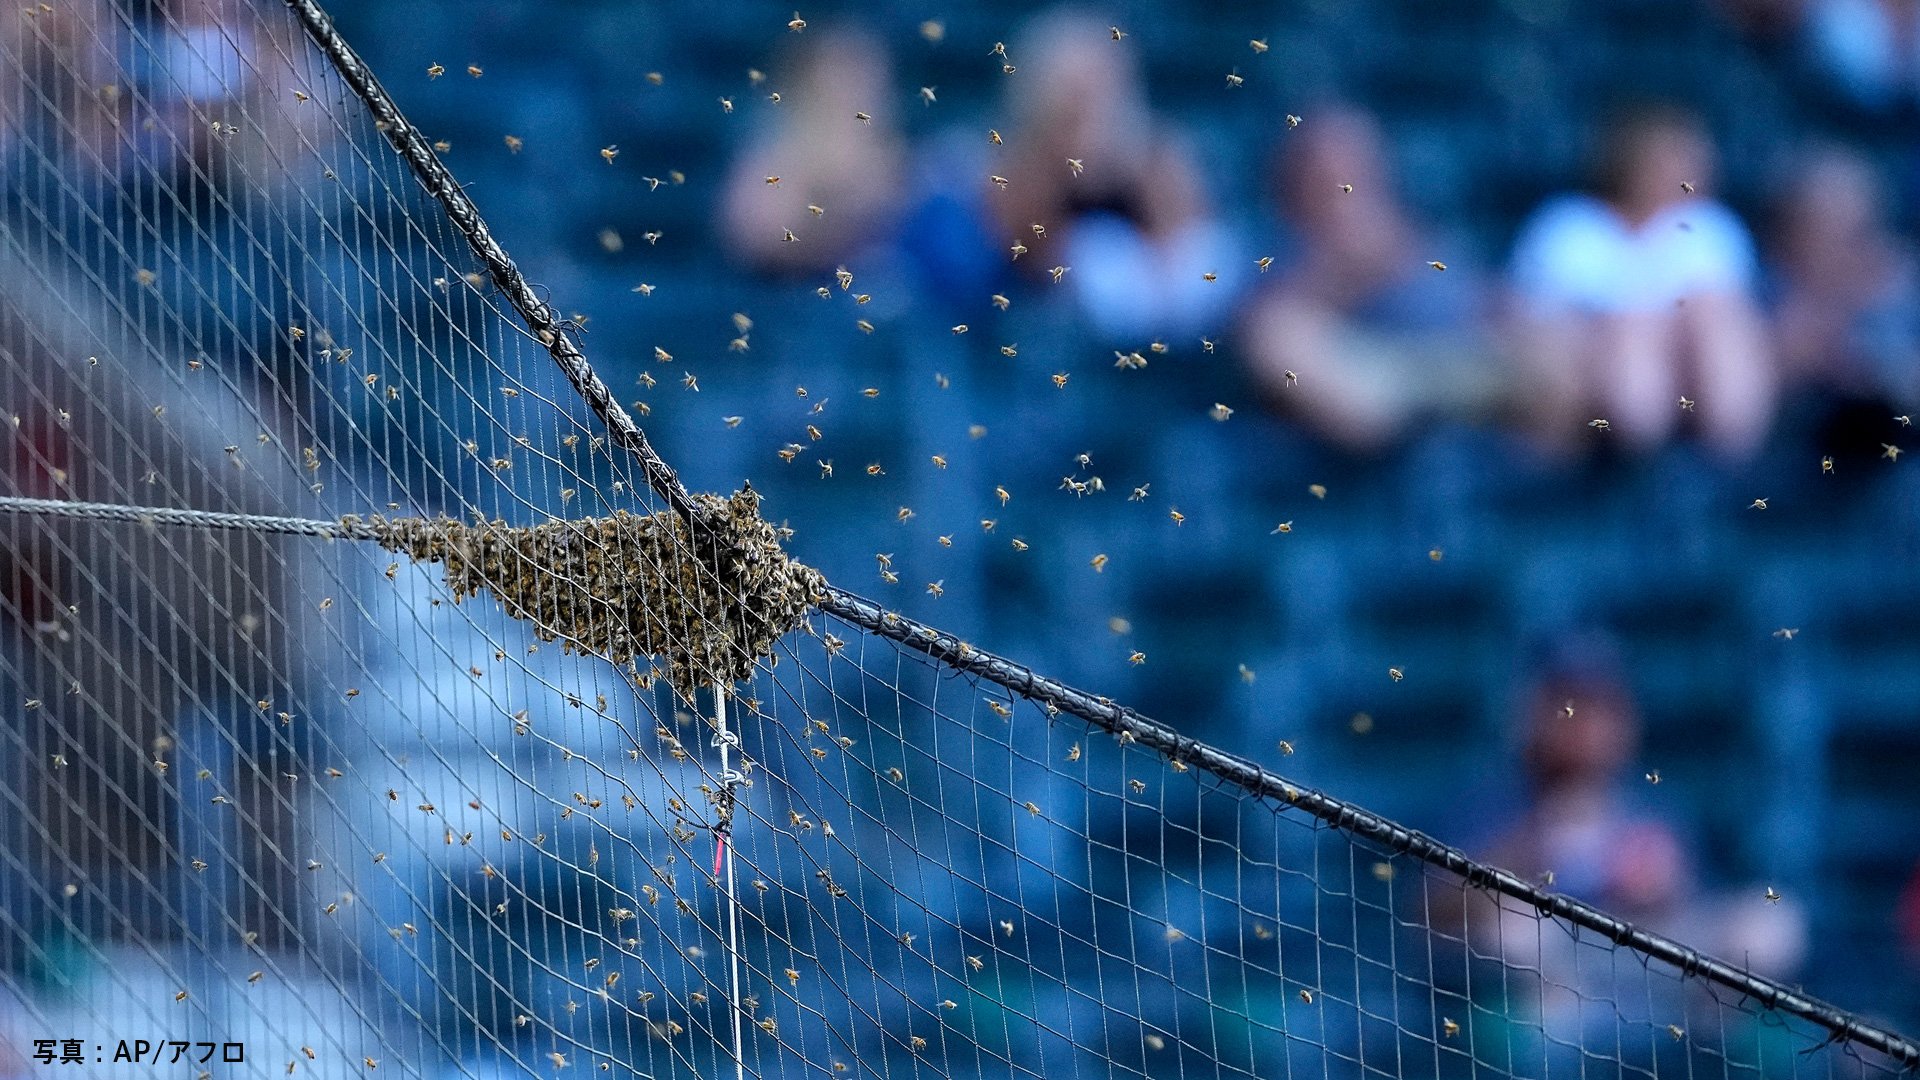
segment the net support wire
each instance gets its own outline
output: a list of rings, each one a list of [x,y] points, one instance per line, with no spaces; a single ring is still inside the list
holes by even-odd
[[[1666,963],[1684,975],[1706,979],[1768,1008],[1812,1022],[1830,1032],[1828,1042],[1851,1042],[1880,1052],[1907,1070],[1920,1071],[1920,1044],[1828,1003],[1620,919],[1572,897],[1549,893],[1514,873],[1475,860],[1464,851],[1333,796],[1297,785],[1253,762],[1182,734],[1106,697],[1074,688],[828,583],[818,606],[822,611],[964,673],[992,682],[1041,706],[1050,718],[1065,713],[1132,743],[1207,772],[1254,795],[1298,809],[1332,827],[1455,874],[1469,884],[1524,903],[1544,915]],[[91,520],[269,532],[333,539],[375,539],[372,528],[355,517],[333,522],[274,516],[0,496],[0,512]],[[732,769],[732,752],[741,749],[740,735],[729,727],[726,704],[732,684],[713,682],[715,748],[720,760],[716,800],[716,879],[723,879],[727,905],[737,1076],[745,1076],[738,988],[738,915],[734,887],[734,862],[728,841],[740,788],[751,787],[751,764],[743,757],[741,771]]]

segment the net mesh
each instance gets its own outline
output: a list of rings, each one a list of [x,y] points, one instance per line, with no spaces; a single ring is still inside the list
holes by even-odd
[[[0,409],[11,428],[0,534],[0,1069],[78,1057],[68,1075],[124,1075],[126,1046],[208,1072],[500,1076],[587,1069],[642,1076],[1859,1076],[1897,1072],[1920,1057],[1896,1036],[1562,900],[1396,828],[796,574],[820,605],[791,618],[773,612],[751,568],[781,557],[724,532],[718,500],[688,499],[570,353],[573,337],[484,247],[389,142],[399,124],[319,46],[321,16],[268,3],[69,0],[0,10]],[[20,500],[217,513],[219,520],[29,512]],[[660,516],[644,539],[591,524]]]

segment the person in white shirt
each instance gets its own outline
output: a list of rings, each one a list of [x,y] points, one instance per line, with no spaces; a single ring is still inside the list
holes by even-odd
[[[1555,196],[1536,211],[1521,231],[1509,269],[1516,353],[1528,383],[1523,391],[1524,413],[1553,442],[1581,436],[1590,420],[1605,420],[1608,433],[1639,449],[1662,445],[1691,420],[1712,447],[1729,458],[1745,458],[1765,435],[1777,398],[1777,372],[1754,296],[1759,270],[1754,241],[1736,214],[1710,197],[1714,163],[1710,143],[1696,122],[1681,113],[1647,110],[1616,123],[1608,134],[1598,193]]]

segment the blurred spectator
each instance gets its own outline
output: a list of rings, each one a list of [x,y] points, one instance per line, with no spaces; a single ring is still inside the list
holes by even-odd
[[[774,113],[776,129],[745,147],[725,183],[721,231],[734,257],[761,270],[791,272],[830,269],[850,259],[861,246],[884,236],[898,210],[902,172],[890,59],[880,43],[858,31],[808,34],[790,77],[783,81],[783,103]]]
[[[1911,400],[1920,381],[1920,278],[1911,255],[1886,224],[1886,194],[1868,163],[1856,153],[1834,146],[1813,152],[1799,168],[1779,207],[1775,251],[1774,326],[1785,381],[1841,395],[1878,398],[1890,402]]]
[[[1869,111],[1882,112],[1913,104],[1920,95],[1920,7],[1909,0],[1809,0],[1805,9],[1803,33],[1813,60],[1850,104]]]
[[[1800,962],[1806,947],[1806,915],[1794,900],[1768,902],[1760,884],[1715,895],[1705,892],[1697,880],[1696,858],[1674,827],[1639,808],[1632,771],[1639,751],[1640,714],[1617,657],[1603,642],[1579,641],[1557,648],[1546,669],[1523,698],[1519,737],[1524,789],[1518,818],[1486,848],[1487,861],[1580,899],[1639,926],[1684,940],[1710,953],[1738,958],[1753,969],[1777,976],[1788,975]],[[1492,908],[1473,912],[1479,933],[1495,933],[1498,927]],[[1501,937],[1508,959],[1514,959],[1514,935]],[[1642,773],[1649,791],[1660,773]]]
[[[1004,191],[993,193],[1008,246],[1025,245],[1019,264],[1038,278],[1060,265],[1069,268],[1062,279],[1097,328],[1116,337],[1197,332],[1211,327],[1233,297],[1224,281],[1207,282],[1202,275],[1223,270],[1232,259],[1232,244],[1216,220],[1194,157],[1182,136],[1150,112],[1135,48],[1111,40],[1105,19],[1059,12],[1041,19],[1009,54],[1021,74],[1011,85],[1012,130],[1005,137]]]
[[[1694,886],[1691,859],[1679,836],[1666,824],[1641,814],[1629,800],[1625,773],[1637,753],[1640,719],[1629,689],[1604,665],[1568,664],[1546,674],[1525,698],[1520,751],[1524,775],[1526,810],[1488,850],[1489,862],[1537,879],[1551,872],[1554,887],[1634,922],[1670,929],[1691,897]]]
[[[1525,401],[1532,420],[1551,438],[1571,438],[1593,417],[1608,420],[1615,437],[1647,449],[1671,438],[1687,414],[1679,399],[1696,400],[1702,434],[1727,456],[1746,456],[1765,435],[1774,409],[1777,375],[1753,296],[1758,267],[1753,241],[1738,217],[1709,196],[1715,167],[1710,141],[1695,120],[1677,112],[1647,109],[1614,124],[1605,141],[1597,195],[1563,195],[1549,200],[1523,227],[1511,263],[1518,355],[1528,382]]]
[[[1458,411],[1489,399],[1493,387],[1492,344],[1482,329],[1480,295],[1472,275],[1459,267],[1439,275],[1424,262],[1422,233],[1408,218],[1385,160],[1382,135],[1373,117],[1354,108],[1324,106],[1312,110],[1312,121],[1281,138],[1276,196],[1294,254],[1282,275],[1254,302],[1244,324],[1245,349],[1254,377],[1271,401],[1296,413],[1325,436],[1354,448],[1373,449],[1392,441],[1422,410]]]

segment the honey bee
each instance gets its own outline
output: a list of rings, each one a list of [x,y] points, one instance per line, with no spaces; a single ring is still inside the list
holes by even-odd
[[[1058,284],[1062,281],[1066,273],[1070,271],[1071,267],[1061,265],[1057,265],[1048,271],[1053,283]]]
[[[1755,510],[1765,510],[1768,506],[1768,498],[1756,498],[1749,504],[1748,508]]]
[[[1252,39],[1249,43],[1252,50],[1257,54],[1262,54],[1268,51],[1269,45],[1265,39]]]
[[[821,479],[827,479],[833,477],[833,465],[831,459],[817,462],[821,472]]]
[[[950,328],[953,335],[961,335],[967,333],[969,328],[967,324],[957,324]]]
[[[1452,1019],[1443,1017],[1442,1020],[1442,1028],[1444,1036],[1449,1039],[1457,1037],[1460,1032],[1460,1025]]]
[[[1782,895],[1769,885],[1765,887],[1764,894],[1765,901],[1770,904],[1777,904],[1783,899]]]
[[[1390,667],[1388,673],[1390,680],[1394,682],[1399,682],[1404,678],[1404,674],[1403,670],[1397,667]]]
[[[1082,159],[1067,158],[1066,160],[1072,175],[1076,177],[1080,175],[1084,170],[1084,164]]]
[[[1128,34],[1116,25],[1108,27],[1110,35],[1112,41],[1119,42]]]
[[[807,24],[796,11],[792,20],[787,23],[788,29],[794,33],[798,33],[804,30]]]
[[[1310,990],[1304,988],[1298,992],[1303,1003],[1312,1004],[1313,1000],[1313,996]]]
[[[1659,785],[1661,777],[1658,769],[1646,772],[1644,775],[1645,781],[1651,785]]]
[[[1178,526],[1182,526],[1186,518],[1184,514],[1176,509],[1170,509],[1169,514],[1171,519]]]
[[[733,102],[731,98],[723,96],[718,99],[724,114],[730,114],[733,110]]]
[[[1272,256],[1263,256],[1256,261],[1256,266],[1259,272],[1263,273],[1268,271],[1272,265],[1274,260]]]
[[[927,86],[923,86],[918,90],[918,96],[926,107],[936,102],[935,87]]]
[[[872,121],[871,115],[864,112],[856,112],[854,115],[856,120],[866,125],[870,125]]]
[[[1291,533],[1293,526],[1291,519],[1278,524],[1274,530],[1271,530],[1270,535]]]
[[[1220,403],[1216,403],[1209,409],[1209,414],[1214,421],[1223,422],[1230,418],[1234,411],[1232,408]]]
[[[1339,189],[1346,194],[1351,194],[1355,187],[1349,183],[1344,183],[1339,185]]]
[[[601,149],[599,153],[608,165],[612,165],[619,152],[617,146],[610,145]]]
[[[1243,78],[1236,73],[1228,73],[1226,76],[1226,86],[1229,88],[1238,88],[1242,86],[1244,81]]]
[[[1146,663],[1146,653],[1136,650],[1128,656],[1128,664],[1136,666]]]
[[[1588,426],[1593,429],[1600,431],[1605,431],[1610,430],[1610,422],[1603,418],[1596,418],[1588,421]]]
[[[950,534],[942,535],[937,538],[938,543],[943,547],[948,548],[952,548],[952,538]]]
[[[948,461],[944,456],[937,454],[931,455],[931,460],[934,466],[939,469],[944,470],[948,467]]]
[[[1903,452],[1901,448],[1891,444],[1882,444],[1883,449],[1882,458],[1897,462],[1899,454]]]
[[[882,465],[876,462],[866,466],[866,473],[870,476],[880,476],[885,474]]]
[[[778,185],[781,181],[781,177],[777,175],[767,175],[764,179],[765,184],[772,186]]]
[[[1297,128],[1302,122],[1302,118],[1296,115],[1290,114],[1286,114],[1284,118],[1289,129]]]
[[[445,70],[442,64],[435,62],[426,69],[430,79],[436,79],[442,75]]]
[[[1429,266],[1436,271],[1446,271],[1447,265],[1443,262],[1435,260],[1427,262]]]
[[[1014,538],[1011,542],[1011,545],[1016,552],[1023,552],[1029,550],[1029,545],[1024,541],[1018,538]]]
[[[943,580],[928,583],[926,592],[937,599],[944,595],[944,587]]]
[[[1091,567],[1098,573],[1103,573],[1106,566],[1110,558],[1104,553],[1099,553],[1090,562]]]

